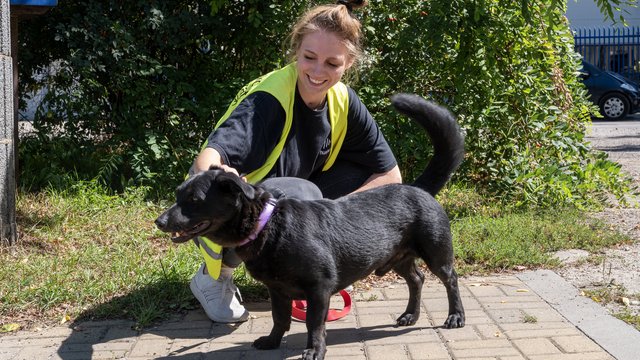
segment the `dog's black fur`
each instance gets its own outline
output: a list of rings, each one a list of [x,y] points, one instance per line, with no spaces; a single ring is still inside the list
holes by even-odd
[[[216,168],[191,177],[177,188],[177,202],[155,221],[160,230],[178,234],[172,240],[182,242],[197,236],[205,236],[225,247],[234,247],[252,276],[266,285],[270,293],[274,325],[270,334],[256,340],[253,345],[259,349],[271,349],[279,347],[283,334],[290,329],[292,299],[307,299],[308,340],[303,359],[323,359],[326,351],[325,336],[325,322],[331,295],[374,272],[380,276],[392,269],[405,279],[409,288],[409,302],[405,311],[397,320],[398,325],[413,325],[419,318],[421,292],[424,276],[413,261],[418,257],[422,258],[429,268],[445,285],[448,297],[449,314],[444,324],[446,328],[464,327],[464,312],[459,293],[448,217],[433,197],[446,183],[463,158],[464,139],[454,117],[445,109],[414,95],[401,94],[393,97],[392,102],[396,109],[412,118],[425,128],[434,145],[434,155],[423,174],[412,185],[392,184],[353,194],[334,200],[304,201],[286,198],[277,202],[273,215],[257,239],[243,246],[237,247],[256,227],[259,215],[271,195],[261,187],[248,184],[235,175]]]

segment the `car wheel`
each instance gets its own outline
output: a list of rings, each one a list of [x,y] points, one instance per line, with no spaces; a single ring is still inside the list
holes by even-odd
[[[603,116],[608,120],[620,120],[627,116],[629,112],[630,108],[629,102],[625,96],[617,93],[607,94],[609,95],[604,96],[600,102],[600,111]]]

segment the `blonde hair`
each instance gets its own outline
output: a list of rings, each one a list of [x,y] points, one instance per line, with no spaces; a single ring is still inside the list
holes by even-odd
[[[352,58],[356,63],[362,52],[362,39],[361,24],[359,20],[352,15],[352,10],[362,8],[367,4],[367,0],[341,0],[336,4],[331,4],[318,6],[310,9],[300,18],[294,26],[289,36],[289,44],[291,52],[290,56],[292,60],[295,60],[296,54],[305,36],[316,31],[324,31],[332,33],[342,39]]]

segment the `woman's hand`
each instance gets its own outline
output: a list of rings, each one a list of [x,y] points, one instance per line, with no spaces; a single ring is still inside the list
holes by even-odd
[[[240,176],[239,172],[234,168],[227,165],[223,163],[222,159],[218,151],[212,148],[206,148],[201,151],[194,162],[193,170],[197,173],[207,171],[212,166],[217,166],[226,172],[232,173],[238,176]],[[240,177],[245,181],[246,181],[246,177]]]

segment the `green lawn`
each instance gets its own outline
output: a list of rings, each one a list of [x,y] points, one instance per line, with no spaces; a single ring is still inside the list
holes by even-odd
[[[199,266],[201,259],[193,243],[177,245],[171,243],[168,236],[156,230],[153,220],[169,203],[146,202],[143,188],[116,197],[92,182],[76,184],[63,191],[50,190],[38,193],[21,193],[17,202],[18,246],[0,248],[0,331],[10,331],[43,322],[60,322],[84,319],[128,318],[135,320],[139,327],[143,327],[170,314],[194,308],[197,304],[188,287],[189,280]],[[630,240],[578,211],[530,211],[516,213],[502,210],[479,198],[471,192],[446,191],[440,199],[453,216],[452,229],[459,273],[486,273],[519,267],[553,267],[557,265],[548,252],[569,248],[595,249]],[[236,280],[246,300],[261,300],[267,297],[265,289],[241,271],[236,271]]]

